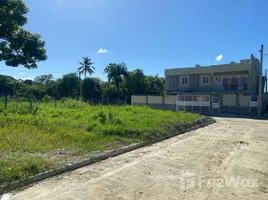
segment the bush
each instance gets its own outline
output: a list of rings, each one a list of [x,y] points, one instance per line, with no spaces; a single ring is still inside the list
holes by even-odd
[[[42,100],[43,102],[48,103],[53,101],[53,98],[51,96],[47,95],[45,95]]]
[[[69,98],[63,98],[58,105],[58,107],[62,107],[69,108],[78,109],[87,108],[89,106],[88,103],[77,100],[76,100]]]
[[[23,179],[49,169],[49,162],[48,162],[43,159],[39,157],[31,157],[27,156],[25,157],[8,157],[4,159],[0,157],[0,183],[6,183],[14,181],[14,180]]]

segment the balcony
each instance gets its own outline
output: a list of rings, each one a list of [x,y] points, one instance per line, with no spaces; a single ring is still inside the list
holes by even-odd
[[[247,91],[251,89],[250,87],[251,87],[248,82],[248,75],[246,74],[242,74],[238,75],[222,75],[212,76],[208,84],[205,85],[200,83],[195,86],[193,88],[191,84],[185,85],[180,85],[179,78],[175,79],[177,80],[169,79],[168,88],[166,88],[167,93],[168,92],[179,93],[196,93],[200,92],[204,93],[209,92],[214,92],[235,91]]]
[[[248,79],[247,77],[233,77],[229,76],[231,77],[215,77],[214,90],[217,91],[245,91],[249,90]]]

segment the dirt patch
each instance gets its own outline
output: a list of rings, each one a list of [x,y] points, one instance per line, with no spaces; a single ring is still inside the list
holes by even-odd
[[[239,141],[237,142],[236,143],[236,144],[243,145],[249,145],[249,143],[244,141]]]
[[[105,145],[105,149],[108,150],[112,150],[122,148],[122,147],[127,145],[126,144],[124,141],[120,140],[116,140],[112,142]]]

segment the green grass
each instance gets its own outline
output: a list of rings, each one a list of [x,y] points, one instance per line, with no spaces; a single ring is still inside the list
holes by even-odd
[[[147,107],[117,106],[90,106],[86,103],[80,102],[73,100],[65,100],[58,103],[56,108],[51,103],[34,103],[32,112],[30,114],[29,103],[19,103],[17,108],[15,102],[9,103],[7,112],[3,110],[3,105],[0,104],[0,185],[4,183],[25,178],[35,174],[61,165],[68,161],[72,158],[87,156],[94,151],[102,151],[108,149],[117,148],[122,146],[147,140],[166,134],[169,130],[171,125],[175,123],[186,122],[192,121],[200,117],[200,115],[181,112],[175,112],[158,110],[154,110]],[[56,153],[59,148],[69,152],[66,156],[57,155]]]

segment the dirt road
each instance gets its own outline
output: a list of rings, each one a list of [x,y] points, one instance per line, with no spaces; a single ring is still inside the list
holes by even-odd
[[[23,191],[17,193],[12,196],[11,200],[85,200],[104,199],[108,200],[116,199],[120,200],[141,199],[163,200],[168,199],[195,199],[199,200],[212,199],[219,200],[224,199],[228,199],[232,200],[237,199],[249,199],[268,200],[268,121],[247,119],[216,118],[217,123],[204,128],[181,135],[148,147],[142,148],[120,156],[106,160],[101,162],[39,183]]]

